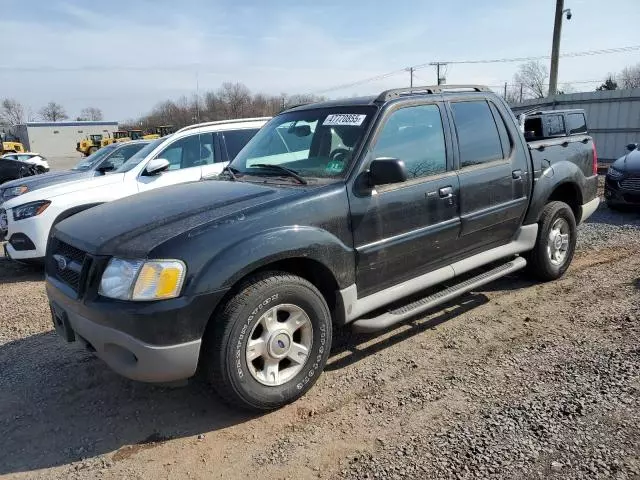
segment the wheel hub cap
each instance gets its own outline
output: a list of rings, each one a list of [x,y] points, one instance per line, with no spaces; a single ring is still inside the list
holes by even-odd
[[[570,240],[570,233],[569,226],[566,220],[562,218],[558,218],[553,224],[549,232],[547,247],[547,253],[550,260],[553,265],[562,265],[566,260],[569,248]]]
[[[291,345],[292,341],[288,333],[284,332],[280,332],[272,336],[268,343],[269,347],[269,353],[272,357],[277,358],[284,358],[289,352]]]
[[[272,386],[277,386],[285,384],[297,375],[303,368],[307,361],[312,346],[313,336],[313,330],[310,318],[301,307],[291,304],[282,304],[271,308],[262,314],[252,329],[247,342],[245,354],[248,369],[253,378],[263,385]]]

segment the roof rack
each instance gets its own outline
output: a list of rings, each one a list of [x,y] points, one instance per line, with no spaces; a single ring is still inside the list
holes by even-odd
[[[246,118],[226,120],[206,122],[187,126],[180,129],[174,133],[177,133],[202,127],[220,125],[237,123],[257,121],[266,121],[271,119],[271,117],[256,117],[254,118]]]
[[[459,91],[488,92],[492,91],[489,87],[480,85],[436,85],[432,86],[422,86],[410,87],[387,90],[383,92],[376,98],[375,102],[385,102],[406,95],[413,95],[436,94],[443,93],[446,91]]]

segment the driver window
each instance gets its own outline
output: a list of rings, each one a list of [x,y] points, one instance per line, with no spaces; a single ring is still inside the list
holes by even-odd
[[[444,133],[440,111],[437,105],[430,104],[403,108],[391,114],[379,135],[378,140],[373,151],[373,158],[395,158],[401,160],[405,163],[408,178],[419,178],[446,172],[446,153]]]
[[[213,135],[210,133],[206,134],[197,134],[182,138],[173,143],[156,157],[166,159],[169,163],[169,171],[200,166],[213,163],[214,159],[213,146]]]

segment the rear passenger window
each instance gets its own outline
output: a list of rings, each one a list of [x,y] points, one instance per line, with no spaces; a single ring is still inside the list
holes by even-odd
[[[459,146],[461,168],[472,166],[504,158],[498,130],[487,101],[470,101],[466,102],[452,103],[451,107],[453,111]]]
[[[223,132],[225,142],[228,155],[230,161],[234,159],[240,151],[258,131],[258,129],[245,129],[241,130],[235,130]]]
[[[394,158],[402,160],[405,164],[409,179],[429,176],[446,171],[446,154],[444,132],[439,108],[435,105],[423,105],[419,106],[403,108],[391,114],[383,128],[373,152],[373,158]]]
[[[565,127],[564,120],[562,115],[547,115],[543,118],[546,124],[547,130],[549,136],[565,135]]]
[[[569,133],[572,134],[587,133],[586,120],[584,114],[580,113],[573,113],[567,115],[567,120],[569,129]]]
[[[213,151],[213,136],[210,132],[204,134],[188,136],[174,142],[158,155],[157,158],[162,158],[169,161],[169,171],[200,166],[213,163],[214,156]]]

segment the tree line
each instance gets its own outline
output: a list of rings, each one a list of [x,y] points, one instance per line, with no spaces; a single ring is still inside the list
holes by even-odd
[[[0,103],[0,124],[7,125],[15,125],[22,124],[28,121],[34,121],[37,119],[42,121],[57,122],[70,119],[64,107],[58,103],[53,101],[50,102],[39,110],[36,117],[31,111],[27,112],[22,104],[15,99],[5,98]],[[75,120],[82,121],[98,121],[103,120],[103,115],[101,109],[94,107],[85,107],[80,114]]]
[[[155,126],[164,125],[171,125],[178,128],[192,124],[202,122],[241,118],[272,116],[286,108],[301,104],[322,101],[323,97],[311,95],[289,95],[285,94],[275,95],[267,95],[260,93],[252,93],[247,86],[239,82],[225,82],[217,91],[208,91],[200,95],[184,96],[176,100],[166,100],[156,105],[149,113],[138,118],[125,121],[122,128],[140,128],[144,130],[152,130]]]
[[[539,98],[545,98],[548,94],[549,71],[546,66],[540,62],[536,61],[531,61],[521,65],[515,73],[511,84],[506,84],[503,94],[508,103],[518,103],[526,99]],[[609,74],[605,79],[601,85],[596,88],[596,91],[624,89],[640,88],[640,63],[636,65],[624,68],[619,74]],[[577,90],[570,84],[564,84],[558,90],[558,94],[574,93]]]

